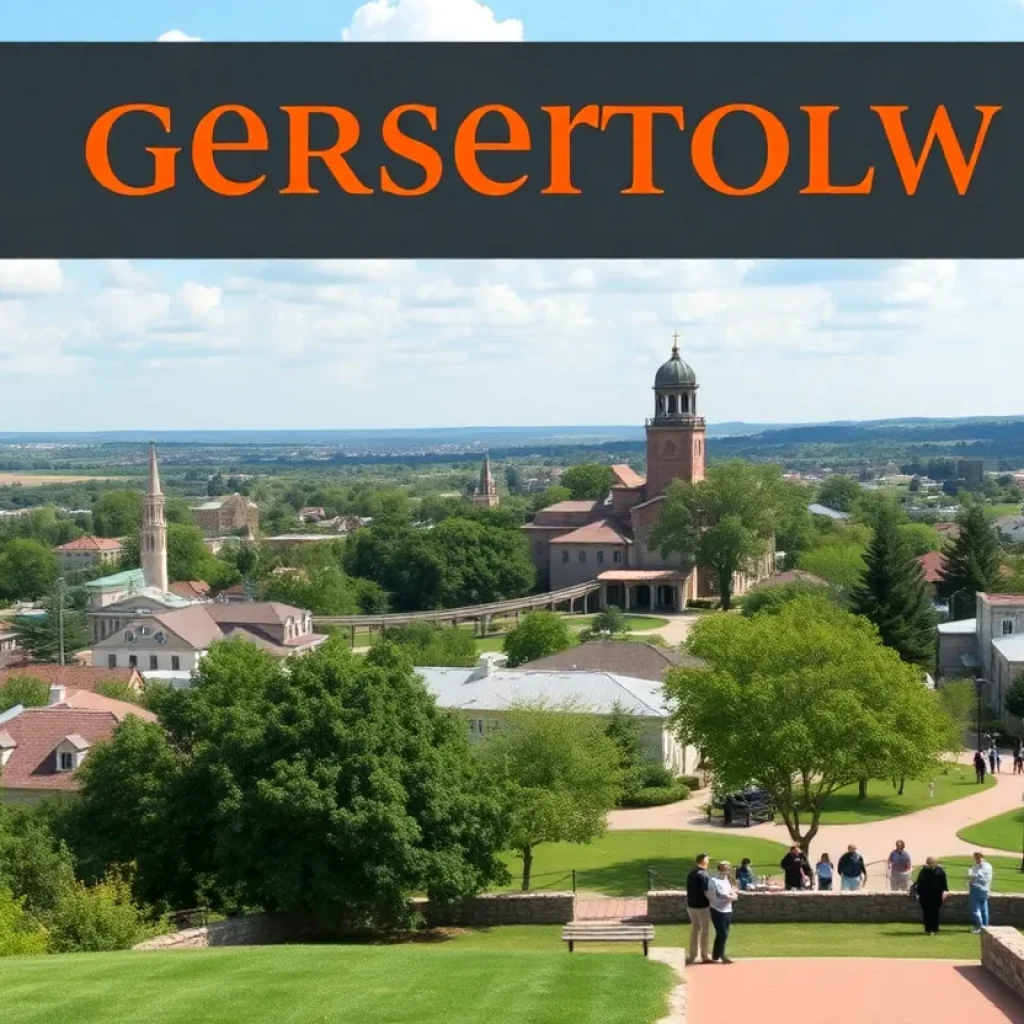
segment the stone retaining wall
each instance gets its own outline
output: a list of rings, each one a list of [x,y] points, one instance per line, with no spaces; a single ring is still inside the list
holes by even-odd
[[[982,930],[981,941],[981,960],[982,966],[1014,991],[1019,997],[1024,998],[1024,936],[1014,927],[989,927]]]
[[[734,918],[737,923],[790,923],[805,922],[828,923],[921,923],[922,917],[917,901],[902,893],[859,891],[861,892],[815,892],[741,893],[734,906]],[[647,894],[649,921],[655,925],[688,921],[685,891],[652,891]],[[998,895],[990,897],[990,920],[992,924],[1024,927],[1024,894]],[[942,920],[951,924],[966,924],[970,922],[967,893],[951,893],[943,907]]]
[[[137,951],[151,951],[177,949],[189,949],[225,946],[269,945],[296,942],[315,936],[320,930],[307,919],[285,915],[260,914],[215,921],[206,926],[188,929],[154,938],[133,947]]]
[[[414,904],[423,915],[429,927],[461,926],[465,927],[522,924],[567,924],[573,920],[575,911],[575,895],[571,892],[552,892],[548,893],[517,893],[480,895],[457,905],[432,907],[426,899],[414,900]]]

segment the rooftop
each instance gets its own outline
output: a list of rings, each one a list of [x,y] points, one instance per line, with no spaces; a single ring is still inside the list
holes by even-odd
[[[1004,606],[1002,607],[1016,606],[1024,609],[1024,594],[991,594],[979,593],[978,596],[986,603],[993,606]]]
[[[55,550],[63,552],[110,552],[119,551],[123,548],[121,542],[115,539],[92,536],[83,536],[60,546]]]
[[[946,564],[946,557],[940,552],[931,551],[917,559],[918,563],[921,567],[926,582],[931,583],[937,583],[941,578],[941,574]]]
[[[957,620],[941,623],[937,627],[938,632],[944,635],[975,634],[977,630],[977,621],[974,617],[973,619]]]
[[[137,671],[130,667],[112,668],[102,668],[78,665],[60,665],[41,663],[24,663],[14,667],[0,669],[0,685],[12,677],[27,676],[38,679],[50,686],[61,685],[69,690],[94,691],[101,681],[115,681],[138,686],[141,680]]]
[[[846,513],[842,512],[817,503],[812,503],[808,506],[808,510],[811,514],[839,521],[843,520],[847,520],[851,517]]]
[[[624,570],[608,570],[599,574],[597,579],[601,582],[629,582],[633,583],[646,582],[685,582],[689,577],[688,573],[672,570],[622,569]]]
[[[529,662],[525,667],[533,670],[554,671],[590,671],[605,672],[617,676],[660,682],[668,670],[675,667],[704,668],[704,663],[697,659],[670,649],[643,642],[601,640],[584,643],[561,652]]]
[[[617,485],[630,489],[642,487],[645,483],[645,478],[641,476],[630,467],[624,464],[616,464],[611,467],[612,471],[616,478]]]
[[[619,526],[610,520],[600,520],[582,526],[552,540],[552,544],[631,544],[632,541]]]
[[[1015,663],[1024,662],[1024,632],[992,640],[992,645],[1008,662]]]
[[[140,589],[146,585],[142,569],[131,569],[84,583],[85,588],[102,590],[122,587],[127,588],[133,586]]]

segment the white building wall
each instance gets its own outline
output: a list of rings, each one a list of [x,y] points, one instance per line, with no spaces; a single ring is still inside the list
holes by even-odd
[[[127,667],[133,664],[143,673],[148,671],[173,670],[172,656],[179,658],[178,671],[193,671],[205,652],[188,649],[170,649],[166,646],[154,644],[144,647],[136,643],[115,648],[107,647],[94,648],[92,652],[94,667]],[[116,656],[116,665],[110,666],[110,656]],[[150,660],[154,657],[158,660],[154,667]],[[137,660],[133,663],[129,660],[132,656]]]

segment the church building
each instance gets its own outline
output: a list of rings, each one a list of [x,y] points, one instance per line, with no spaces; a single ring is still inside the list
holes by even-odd
[[[481,471],[479,485],[476,491],[472,496],[472,501],[475,505],[483,507],[497,507],[500,500],[492,472],[489,454],[486,454]]]
[[[593,501],[563,501],[542,509],[525,528],[540,585],[552,591],[596,579],[601,584],[600,606],[615,605],[627,610],[645,609],[682,610],[690,599],[717,597],[717,580],[705,568],[687,566],[676,553],[665,557],[650,545],[650,536],[658,521],[669,484],[676,479],[698,484],[705,476],[705,419],[697,413],[697,381],[693,369],[680,357],[676,335],[670,359],[657,370],[654,383],[654,416],[646,421],[646,479],[626,465],[611,466],[616,480],[606,498]],[[773,571],[774,554],[769,546],[762,558],[734,580],[734,594],[740,595]]]

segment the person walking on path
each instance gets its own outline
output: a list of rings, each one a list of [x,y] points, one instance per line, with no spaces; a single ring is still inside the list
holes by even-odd
[[[989,924],[989,898],[993,877],[992,865],[985,861],[981,852],[973,853],[974,864],[968,869],[969,897],[969,909],[973,926],[972,932],[977,933]]]
[[[939,922],[941,906],[947,897],[949,889],[946,873],[933,857],[928,857],[924,866],[919,872],[914,888],[916,896],[921,907],[925,933],[929,935],[936,935],[939,931]]]
[[[807,858],[799,846],[794,844],[780,862],[780,866],[784,873],[784,882],[786,890],[792,890],[801,891],[805,888],[811,877],[811,869]]]
[[[820,891],[829,891],[832,889],[834,870],[828,853],[822,853],[818,862],[815,867],[815,873],[817,881],[817,889]]]
[[[732,964],[732,960],[726,956],[726,947],[732,920],[733,904],[738,896],[730,878],[730,865],[728,861],[721,861],[718,865],[716,876],[711,878],[708,893],[711,905],[710,914],[715,933],[712,955],[712,963]]]
[[[988,753],[989,769],[991,774],[995,774],[997,770],[998,752],[996,746],[993,744],[989,749]]]
[[[701,852],[695,859],[695,866],[689,873],[686,880],[687,902],[687,913],[691,924],[688,955],[686,959],[687,964],[696,963],[699,957],[703,962],[710,962],[710,902],[708,896],[710,884],[710,877],[708,873],[709,859],[707,854]]]
[[[1022,758],[1022,746],[1021,739],[1018,737],[1014,739],[1013,752],[1014,767],[1013,774],[1021,774],[1024,770],[1024,758]]]
[[[841,879],[841,891],[858,891],[867,880],[866,867],[863,858],[859,853],[855,845],[850,844],[846,852],[840,858],[837,865],[837,869]]]
[[[974,756],[974,765],[976,773],[976,780],[978,784],[983,784],[986,772],[986,764],[984,756],[979,749]]]
[[[888,864],[890,876],[890,889],[894,892],[908,892],[911,883],[912,869],[912,858],[906,850],[904,841],[900,840],[895,843],[895,848],[888,857]]]

